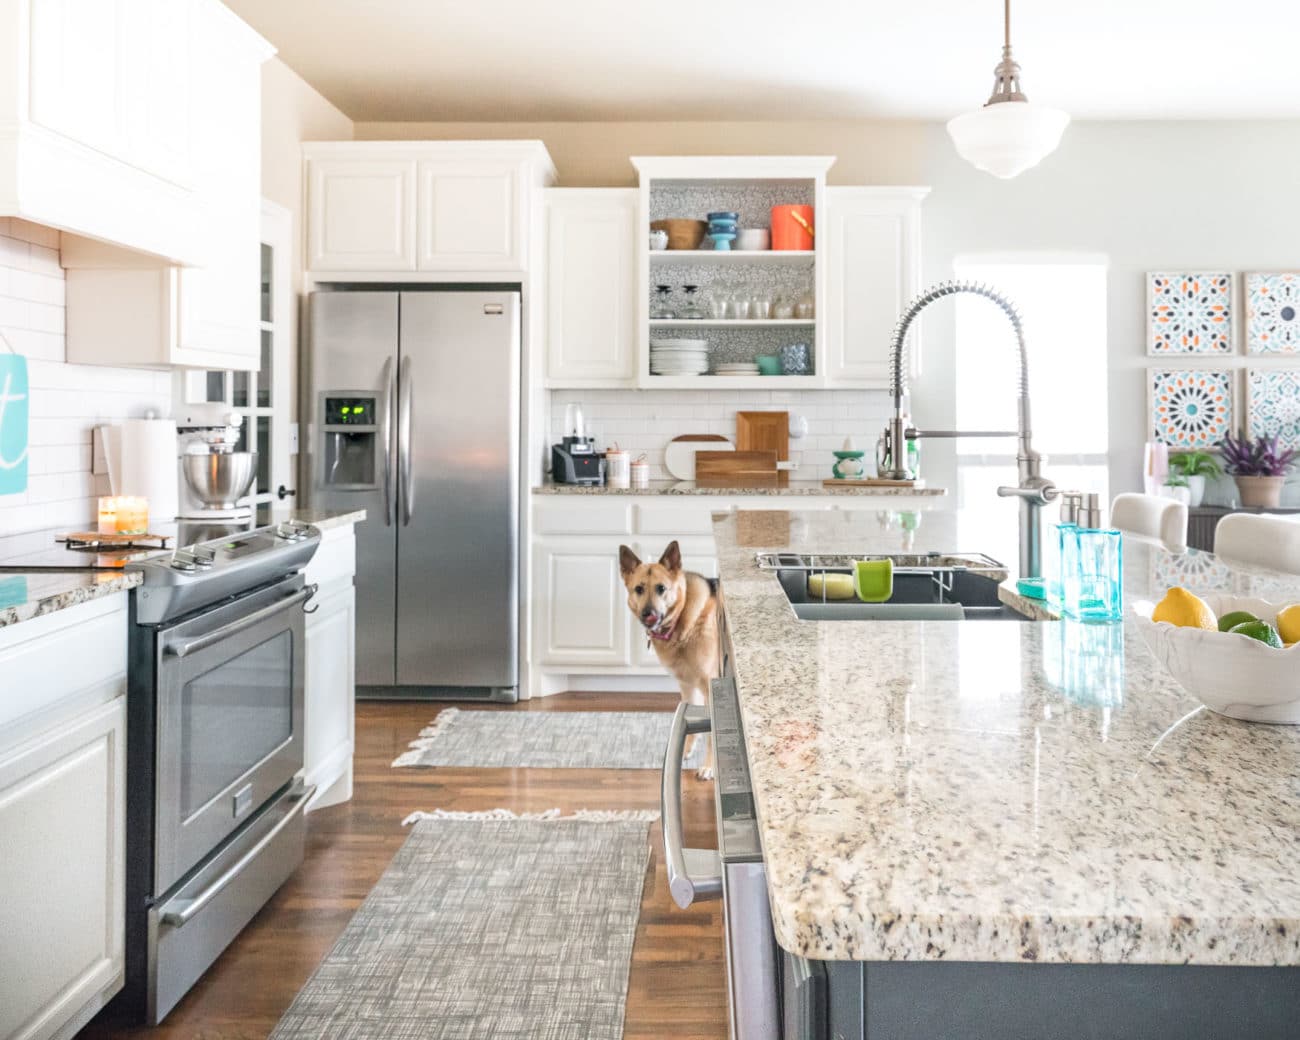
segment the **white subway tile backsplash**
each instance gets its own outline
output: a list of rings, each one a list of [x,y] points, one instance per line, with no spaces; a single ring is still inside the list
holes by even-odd
[[[65,364],[65,283],[58,252],[58,231],[12,218],[0,218],[0,332],[15,351],[27,357],[30,384],[29,477],[26,492],[0,498],[0,535],[83,524],[94,516],[94,497],[108,493],[108,479],[91,475],[91,430],[96,424],[144,414],[151,409],[165,415],[171,411],[171,375],[165,372]]]
[[[846,436],[852,436],[860,449],[871,453],[890,411],[889,398],[885,391],[830,391],[826,390],[752,391],[702,389],[681,391],[651,390],[555,390],[550,393],[550,430],[553,440],[562,437],[566,404],[581,404],[589,426],[603,447],[615,442],[637,455],[644,453],[654,480],[670,476],[663,468],[663,448],[673,437],[686,433],[715,433],[734,440],[736,411],[785,410],[808,419],[808,435],[791,441],[791,460],[796,463],[795,478],[813,480],[831,477],[832,451],[841,447]]]

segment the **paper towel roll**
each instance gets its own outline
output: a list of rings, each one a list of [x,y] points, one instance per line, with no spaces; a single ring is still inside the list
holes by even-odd
[[[120,462],[114,488],[115,494],[148,498],[150,519],[157,523],[172,522],[179,511],[178,492],[178,445],[176,423],[168,419],[128,419],[121,424],[120,441]]]

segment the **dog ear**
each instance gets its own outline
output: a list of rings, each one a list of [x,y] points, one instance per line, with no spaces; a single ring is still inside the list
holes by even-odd
[[[659,563],[672,573],[676,573],[680,571],[682,567],[682,561],[678,542],[675,540],[668,545],[660,559]]]
[[[619,557],[621,573],[625,578],[636,570],[641,564],[641,561],[631,549],[625,545],[620,545],[619,550]]]

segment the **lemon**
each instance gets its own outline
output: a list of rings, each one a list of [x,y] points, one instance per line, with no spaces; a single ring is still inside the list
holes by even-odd
[[[1294,604],[1284,607],[1278,614],[1276,620],[1276,628],[1283,641],[1288,644],[1300,641],[1300,604]]]
[[[1263,621],[1256,620],[1245,622],[1234,627],[1230,631],[1236,634],[1240,634],[1258,640],[1273,648],[1281,649],[1283,644],[1278,632],[1274,627]]]
[[[1260,620],[1258,617],[1247,611],[1237,610],[1228,613],[1218,618],[1218,627],[1220,632],[1228,632],[1237,625]]]
[[[1177,626],[1199,628],[1218,631],[1217,619],[1212,609],[1201,599],[1182,587],[1171,587],[1152,613],[1152,620],[1158,622],[1169,622]]]

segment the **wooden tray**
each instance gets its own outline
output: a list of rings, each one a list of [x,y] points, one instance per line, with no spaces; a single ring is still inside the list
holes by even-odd
[[[844,479],[830,478],[825,478],[822,483],[826,488],[845,487],[879,487],[920,488],[924,487],[924,481],[904,480],[893,480],[881,478]]]
[[[789,461],[789,411],[741,411],[736,413],[736,448],[738,452],[775,450],[777,461]]]
[[[116,533],[101,533],[92,531],[69,532],[58,537],[56,541],[86,546],[101,545],[107,546],[136,545],[147,547],[165,548],[170,536],[147,533],[138,534]]]
[[[697,479],[714,480],[724,477],[730,478],[760,476],[771,477],[776,475],[776,452],[772,450],[762,451],[736,451],[732,452],[698,451],[695,457],[695,474]]]

